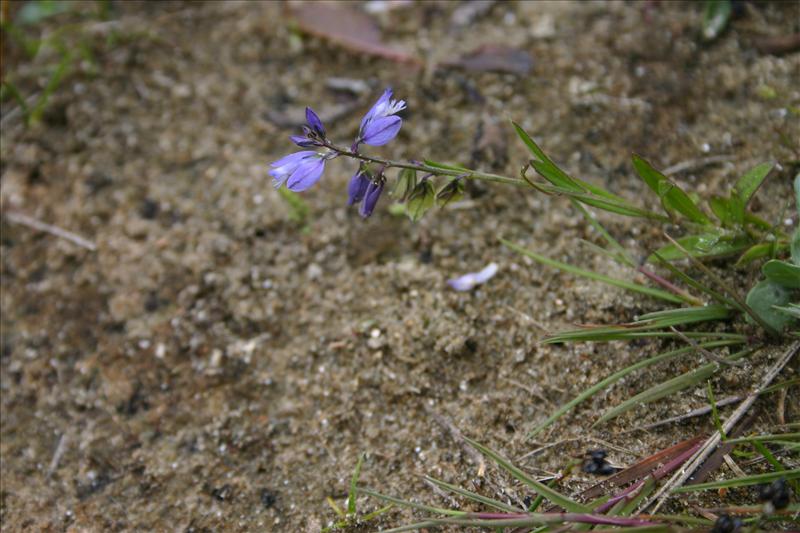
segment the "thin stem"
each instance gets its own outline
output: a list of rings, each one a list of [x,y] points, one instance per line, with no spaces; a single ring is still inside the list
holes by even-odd
[[[431,166],[423,164],[419,164],[390,160],[371,156],[367,156],[351,150],[337,146],[327,141],[324,146],[343,156],[390,167],[408,169],[439,175],[476,179],[484,181],[502,183],[524,187],[529,187],[528,183],[520,179],[495,174],[485,173],[468,169],[454,170]]]
[[[646,277],[682,298],[688,303],[699,306],[703,304],[702,300],[696,298],[684,290],[657,274],[648,270],[643,266],[638,266],[637,271],[646,276]]]

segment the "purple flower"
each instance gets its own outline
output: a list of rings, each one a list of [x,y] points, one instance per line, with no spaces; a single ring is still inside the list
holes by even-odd
[[[311,129],[314,132],[321,138],[325,139],[326,135],[324,126],[320,118],[310,107],[306,107],[306,116],[307,124]]]
[[[320,178],[324,170],[326,156],[314,151],[301,151],[286,156],[270,165],[273,169],[268,172],[273,177],[275,187],[278,188],[285,183],[288,189],[297,192],[303,191],[314,185]]]
[[[307,124],[302,126],[303,135],[294,135],[290,136],[290,140],[299,146],[303,147],[324,146],[326,139],[326,132],[323,123],[319,117],[310,107],[306,107],[306,116]]]
[[[404,100],[392,100],[392,90],[388,87],[383,94],[363,118],[361,122],[358,138],[353,146],[356,151],[359,144],[363,143],[372,146],[381,146],[386,144],[397,136],[403,120],[395,114],[406,108]]]
[[[364,193],[363,199],[359,208],[359,214],[364,218],[368,218],[372,213],[384,189],[384,179],[380,179],[377,181],[370,181]]]
[[[498,265],[494,263],[491,263],[479,272],[472,273],[468,273],[457,278],[448,280],[447,283],[454,289],[458,291],[468,291],[475,287],[476,285],[484,283],[493,277],[498,272]]]
[[[354,205],[362,200],[366,193],[367,189],[371,182],[371,178],[361,167],[356,174],[352,177],[348,186],[348,206]]]

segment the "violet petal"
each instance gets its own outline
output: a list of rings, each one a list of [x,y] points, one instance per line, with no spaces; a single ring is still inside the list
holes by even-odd
[[[468,273],[456,278],[448,280],[447,283],[454,289],[460,291],[468,291],[478,285],[486,282],[494,276],[498,270],[498,265],[495,263],[491,263],[479,272]]]

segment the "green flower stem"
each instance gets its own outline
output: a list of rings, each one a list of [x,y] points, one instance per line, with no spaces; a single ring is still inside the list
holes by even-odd
[[[530,185],[522,179],[499,175],[481,172],[469,169],[461,169],[457,170],[431,166],[419,163],[415,163],[396,161],[371,156],[367,156],[329,143],[324,145],[341,155],[367,162],[383,165],[388,168],[392,167],[397,168],[416,170],[427,173],[446,176],[461,177],[469,179],[475,179],[489,182],[502,183],[522,187],[530,187]]]

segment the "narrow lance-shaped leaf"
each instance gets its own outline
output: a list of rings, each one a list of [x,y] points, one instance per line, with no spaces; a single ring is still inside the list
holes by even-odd
[[[707,233],[698,235],[690,235],[675,240],[695,258],[718,258],[730,256],[747,249],[754,243],[745,235],[738,236],[732,239],[723,237],[717,233]],[[669,262],[685,258],[685,254],[674,244],[670,243],[661,248],[647,259],[654,262],[656,253]]]
[[[675,184],[670,181],[647,161],[634,153],[632,157],[634,166],[640,176],[651,189],[658,194],[666,210],[679,212],[691,221],[703,225],[710,225],[711,221],[707,217],[687,194]]]
[[[468,443],[483,454],[495,461],[498,465],[520,481],[532,488],[549,500],[555,504],[560,506],[568,511],[579,513],[590,512],[589,508],[573,500],[542,483],[530,477],[504,457],[497,452],[469,438],[464,438]]]
[[[719,370],[721,364],[714,362],[703,365],[698,368],[656,385],[632,397],[606,412],[592,426],[596,426],[618,416],[638,406],[655,401],[684,389],[698,384],[706,380]],[[727,361],[733,362],[749,354],[753,350],[744,350],[728,357]]]
[[[361,469],[364,460],[364,456],[362,453],[359,457],[351,479],[350,487],[347,504],[347,513],[350,515],[355,515],[356,511],[356,506],[357,486],[360,475]]]
[[[741,487],[768,483],[783,477],[787,480],[791,480],[800,478],[800,469],[792,469],[794,470],[771,472],[767,473],[736,478],[720,481],[691,485],[687,485],[673,489],[672,493],[681,493],[713,489]]]
[[[532,162],[532,166],[546,179],[556,186],[572,190],[576,192],[588,192],[597,196],[618,201],[623,201],[622,198],[602,188],[585,181],[572,177],[555,164],[535,142],[516,122],[512,121],[512,124],[517,134],[537,160]]]
[[[487,497],[437,479],[429,476],[424,476],[425,480],[442,489],[450,491],[465,497],[473,501],[484,504],[490,507],[503,511],[515,513],[520,513],[524,509],[517,508],[495,499]]]
[[[504,244],[520,253],[547,265],[552,266],[573,274],[603,282],[607,284],[646,294],[658,298],[675,303],[681,303],[684,301],[680,297],[668,292],[631,282],[616,279],[590,271],[578,268],[568,264],[548,258],[519,246],[502,238],[501,241]]]
[[[734,191],[746,206],[768,175],[774,166],[773,162],[766,162],[760,164],[746,172],[737,182],[734,187]]]
[[[694,351],[694,347],[686,347],[658,354],[629,366],[611,375],[585,390],[576,397],[558,409],[546,420],[529,433],[529,437],[535,436],[562,416],[582,402],[591,397],[598,392],[607,388],[626,376],[636,371],[653,365],[662,361],[669,360],[685,355]],[[738,341],[714,341],[712,342],[699,343],[699,347],[705,349],[710,349],[734,344]]]

